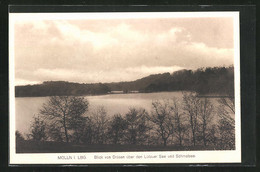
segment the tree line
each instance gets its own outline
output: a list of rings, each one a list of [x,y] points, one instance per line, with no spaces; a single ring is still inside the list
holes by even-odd
[[[20,86],[15,86],[15,93],[16,97],[24,97],[47,96],[70,96],[89,95],[106,94],[111,91],[123,91],[126,93],[130,91],[148,92],[171,91],[194,91],[200,94],[219,94],[224,95],[233,96],[234,88],[234,66],[228,67],[214,67],[200,68],[196,70],[186,70],[186,69],[174,72],[172,74],[168,73],[158,74],[148,76],[134,81],[126,82],[102,83],[84,84],[74,83],[62,81],[46,81],[41,84]]]
[[[228,67],[214,67],[200,68],[194,71],[190,70],[185,70],[187,69],[177,71],[171,74],[170,73],[166,73],[161,76],[161,80],[157,80],[151,83],[142,89],[141,88],[142,92],[146,92],[167,91],[194,91],[201,95],[210,94],[222,95],[229,96],[233,96],[234,92],[234,66]]]
[[[108,116],[105,108],[101,106],[97,108],[92,112],[88,112],[89,107],[89,103],[84,97],[68,96],[53,96],[49,98],[48,102],[44,104],[40,110],[38,115],[34,117],[33,121],[30,128],[30,132],[27,136],[27,140],[31,140],[39,142],[49,141],[73,143],[87,144],[140,145],[162,145],[166,146],[171,145],[196,147],[199,146],[210,147],[214,149],[235,149],[235,132],[234,112],[234,99],[231,97],[218,99],[217,105],[207,98],[198,98],[196,94],[192,93],[183,93],[182,100],[174,98],[166,100],[157,100],[152,102],[152,109],[150,113],[145,108],[130,108],[126,114],[115,114],[111,117]],[[18,142],[25,139],[20,132],[16,131],[16,138]]]

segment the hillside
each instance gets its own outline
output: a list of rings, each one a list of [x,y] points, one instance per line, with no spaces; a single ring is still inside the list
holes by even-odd
[[[101,83],[85,84],[75,83],[63,81],[46,81],[41,84],[34,85],[16,86],[15,89],[15,93],[16,97],[32,97],[43,96],[66,95],[95,95],[106,94],[111,91],[123,91],[126,93],[130,91],[148,92],[171,91],[195,91],[200,94],[211,94],[228,95],[233,96],[234,88],[234,67],[215,67],[213,68],[201,68],[194,71],[190,70],[183,70],[177,71],[171,74],[170,73],[156,74],[145,77],[134,81],[126,82]]]

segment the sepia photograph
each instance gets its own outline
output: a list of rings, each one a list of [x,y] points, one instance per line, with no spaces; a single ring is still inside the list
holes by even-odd
[[[115,12],[113,13],[9,13],[9,76],[10,104],[9,109],[10,133],[10,163],[17,164],[50,164],[141,163],[224,163],[241,162],[240,105],[239,18],[239,12],[127,12],[123,13]]]

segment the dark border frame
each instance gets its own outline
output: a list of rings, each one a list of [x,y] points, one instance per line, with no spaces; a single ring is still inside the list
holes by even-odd
[[[100,165],[106,167],[138,166],[147,167],[171,167],[175,166],[179,167],[196,166],[220,166],[224,167],[237,166],[246,166],[253,167],[256,163],[256,117],[255,113],[256,111],[256,77],[255,73],[256,69],[256,47],[256,10],[255,6],[211,6],[205,5],[197,6],[199,5],[191,6],[169,6],[171,5],[149,6],[143,5],[137,6],[133,5],[127,6],[105,6],[101,5],[87,6],[60,6],[56,5],[52,6],[44,5],[45,6],[31,5],[21,5],[23,6],[11,5],[8,11],[13,13],[30,12],[76,12],[150,12],[169,12],[202,11],[240,11],[240,52],[241,102],[241,121],[242,163],[221,163],[185,164],[132,164],[134,165],[119,164],[115,165],[107,164]],[[0,59],[4,61],[1,65],[1,74],[0,76],[2,81],[1,86],[1,97],[3,96],[0,101],[1,105],[8,105],[8,48],[8,44],[6,41],[1,44],[1,51],[6,53],[5,58]],[[6,132],[1,131],[1,136],[8,138],[9,129],[8,118],[8,106],[4,106],[3,113],[1,117],[1,124],[4,128]],[[8,34],[4,35],[9,32],[5,25],[6,23],[8,28],[8,19],[1,27],[1,36],[3,35],[3,40],[8,40]],[[49,167],[57,166],[62,167],[69,165],[57,164],[53,165],[47,164],[43,165],[37,164],[35,165],[13,165],[11,166],[30,167],[40,166]],[[8,155],[9,149],[9,143],[0,141],[0,147],[8,151],[6,155]],[[82,166],[96,167],[100,166],[99,164],[81,165],[74,164],[69,166],[83,167]]]

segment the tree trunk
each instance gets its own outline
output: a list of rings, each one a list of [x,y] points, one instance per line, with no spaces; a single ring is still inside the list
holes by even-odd
[[[164,146],[168,145],[167,144],[167,139],[164,138],[163,140],[164,142]]]
[[[64,128],[64,130],[67,144],[69,142],[67,130],[66,124],[65,115],[64,116],[63,122]]]
[[[204,145],[205,147],[207,143],[205,142],[207,142],[206,139],[206,135],[204,130],[203,132],[203,139]]]
[[[204,146],[206,146],[206,121],[204,120],[203,124],[204,122],[203,127],[203,138]]]
[[[192,130],[193,137],[192,135],[193,142],[193,146],[197,145],[196,144],[195,132],[193,131]]]
[[[179,138],[179,145],[182,146],[182,139],[180,135]]]

